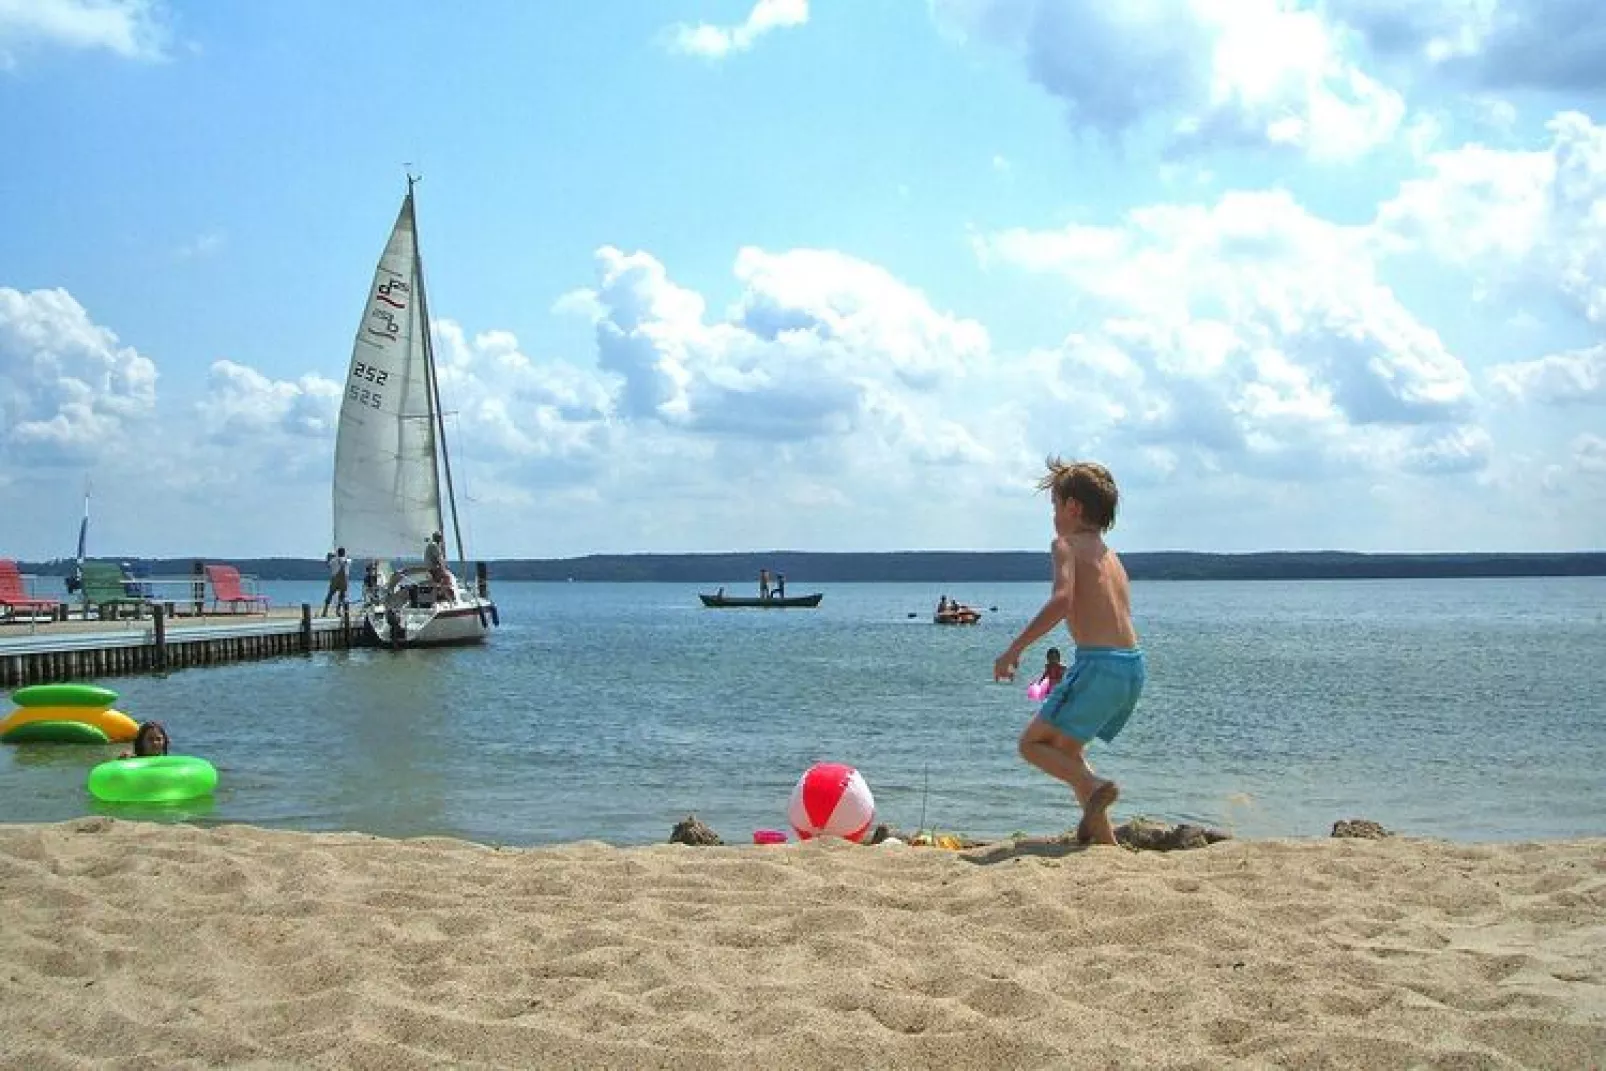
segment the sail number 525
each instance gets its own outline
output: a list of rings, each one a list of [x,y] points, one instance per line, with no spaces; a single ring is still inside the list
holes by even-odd
[[[376,409],[380,409],[382,405],[382,396],[379,391],[371,390],[353,384],[348,387],[348,396],[353,400]]]

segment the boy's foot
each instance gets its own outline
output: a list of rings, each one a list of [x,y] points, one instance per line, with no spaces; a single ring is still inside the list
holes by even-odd
[[[1090,844],[1094,838],[1090,827],[1092,823],[1104,818],[1105,812],[1119,799],[1119,788],[1114,781],[1103,781],[1089,797],[1083,808],[1084,812],[1077,828],[1077,843],[1083,845]]]

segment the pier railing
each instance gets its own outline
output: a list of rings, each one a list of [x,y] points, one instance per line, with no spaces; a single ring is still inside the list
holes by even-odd
[[[168,618],[236,615],[240,610],[207,609],[218,595],[204,572],[183,576],[131,576],[125,569],[121,582],[122,592],[130,601],[134,610],[125,617],[122,607],[114,607],[112,615],[102,617],[98,611],[90,613],[98,601],[83,590],[59,593],[41,591],[40,581],[66,578],[42,577],[36,574],[21,574],[26,591],[31,597],[56,599],[59,603],[54,613],[22,611],[0,619],[0,640],[6,639],[8,627],[26,625],[29,634],[35,634],[41,622],[103,620],[108,626],[137,627],[152,620],[145,604],[162,606]],[[241,574],[239,579],[242,592],[249,597],[262,597],[258,578],[253,574]]]

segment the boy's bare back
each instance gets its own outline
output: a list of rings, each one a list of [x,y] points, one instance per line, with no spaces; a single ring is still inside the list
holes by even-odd
[[[1129,580],[1119,557],[1096,532],[1079,532],[1069,536],[1056,538],[1051,548],[1057,576],[1067,564],[1071,571],[1071,604],[1066,623],[1076,647],[1132,648],[1138,646],[1138,637],[1131,619]]]

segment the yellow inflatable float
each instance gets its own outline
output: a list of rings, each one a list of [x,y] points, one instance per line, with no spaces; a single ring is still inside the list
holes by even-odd
[[[132,741],[138,730],[138,723],[126,714],[110,707],[117,698],[117,692],[93,685],[60,683],[26,687],[15,692],[12,697],[20,707],[0,722],[0,741],[11,743],[38,741],[58,742],[119,743]]]

